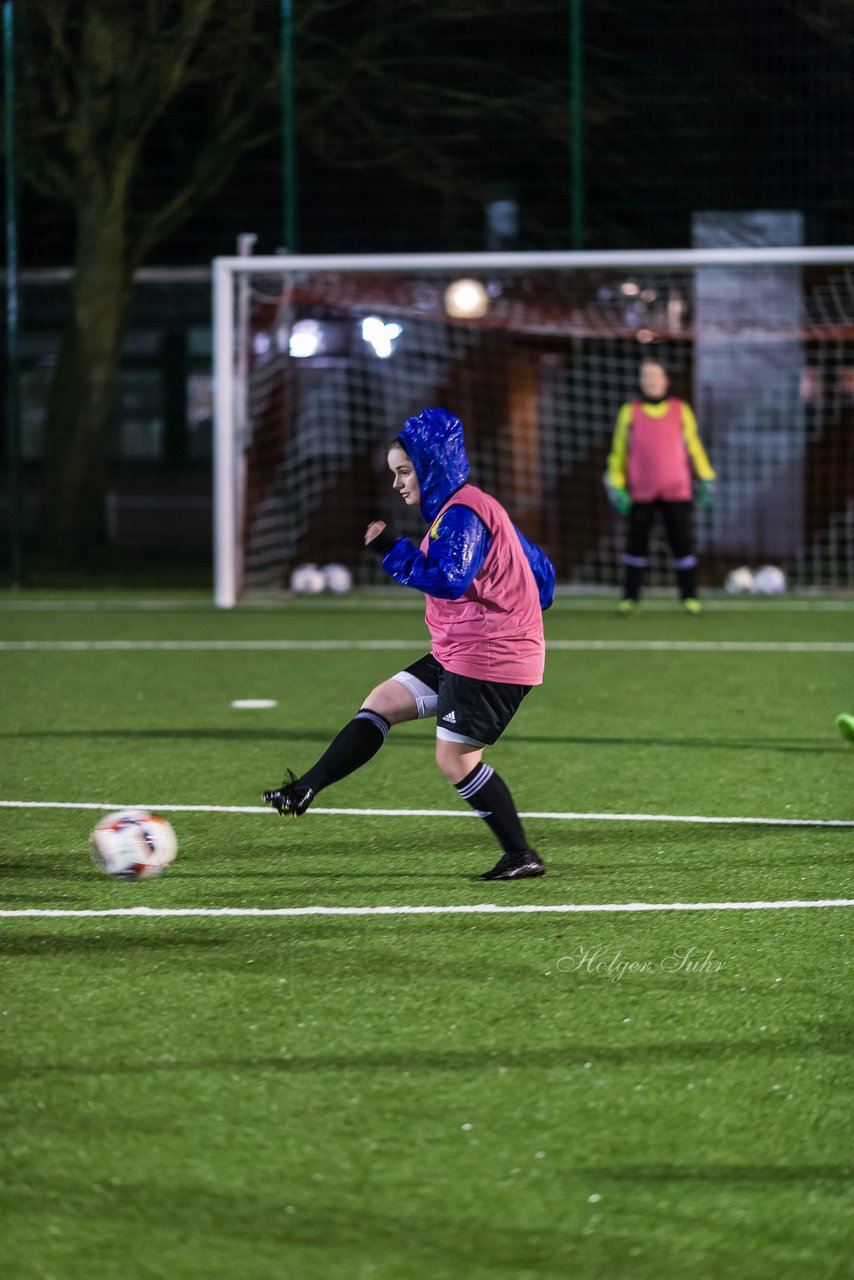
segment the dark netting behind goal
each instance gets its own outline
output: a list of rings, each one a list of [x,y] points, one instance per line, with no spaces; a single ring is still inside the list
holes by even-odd
[[[407,418],[426,407],[445,406],[463,419],[473,482],[498,496],[520,528],[552,556],[560,583],[612,589],[620,582],[623,521],[609,506],[601,483],[618,408],[636,393],[638,364],[648,356],[662,361],[670,373],[671,393],[690,401],[718,481],[715,506],[696,513],[701,582],[718,587],[734,565],[780,564],[794,587],[854,587],[854,266],[738,263],[738,265],[552,268],[389,270],[259,270],[249,258],[236,277],[235,413],[240,558],[237,579],[246,593],[277,591],[300,562],[343,562],[361,584],[384,580],[377,563],[361,546],[364,527],[377,516],[415,537],[424,524],[392,494],[386,449]],[[446,290],[459,275],[473,276],[484,292],[471,287],[470,318],[449,316]],[[654,540],[649,583],[663,585],[673,579],[661,536]]]

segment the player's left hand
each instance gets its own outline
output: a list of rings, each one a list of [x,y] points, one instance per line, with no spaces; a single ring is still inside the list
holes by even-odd
[[[709,508],[713,505],[715,489],[715,482],[710,479],[700,480],[698,497],[699,505],[703,508]]]
[[[381,520],[375,520],[370,523],[367,528],[364,537],[364,542],[367,547],[373,540],[379,536],[386,527],[386,522]]]

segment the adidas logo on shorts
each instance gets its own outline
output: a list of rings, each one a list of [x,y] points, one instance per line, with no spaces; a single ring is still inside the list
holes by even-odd
[[[456,724],[456,719],[455,714],[453,710],[451,710],[442,717],[443,721],[450,724]]]

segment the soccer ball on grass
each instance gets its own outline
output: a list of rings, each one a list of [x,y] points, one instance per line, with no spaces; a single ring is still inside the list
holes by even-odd
[[[761,595],[774,595],[783,594],[786,589],[786,578],[784,572],[776,565],[765,565],[756,570],[754,577],[754,590]]]
[[[174,861],[177,851],[177,841],[174,830],[165,818],[142,809],[127,809],[108,814],[99,821],[91,833],[93,863],[105,873],[115,879],[134,880],[158,876]]]
[[[352,573],[345,565],[338,563],[329,563],[323,567],[322,571],[326,589],[333,594],[340,595],[345,594],[352,588]]]
[[[305,563],[297,566],[292,573],[290,579],[290,588],[293,593],[299,595],[312,595],[319,594],[324,591],[326,583],[323,571],[315,563]]]
[[[725,589],[728,594],[751,594],[755,589],[755,581],[753,571],[745,565],[734,569],[728,573],[725,582]]]

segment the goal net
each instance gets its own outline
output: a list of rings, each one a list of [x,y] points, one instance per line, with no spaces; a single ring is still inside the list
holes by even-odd
[[[215,260],[215,598],[227,607],[242,596],[286,590],[292,570],[301,563],[343,562],[361,585],[385,580],[375,558],[363,549],[362,532],[378,517],[418,539],[424,523],[392,493],[385,452],[406,419],[426,407],[446,406],[463,420],[473,481],[499,498],[520,528],[551,555],[559,584],[613,590],[621,580],[624,522],[609,506],[602,482],[617,411],[637,394],[638,365],[646,358],[661,360],[670,375],[670,393],[690,401],[718,481],[713,508],[695,512],[701,584],[720,587],[733,566],[780,565],[794,588],[854,588],[854,249],[731,249],[664,252],[222,258]],[[672,583],[669,554],[659,533],[653,540],[648,582],[653,587]]]

